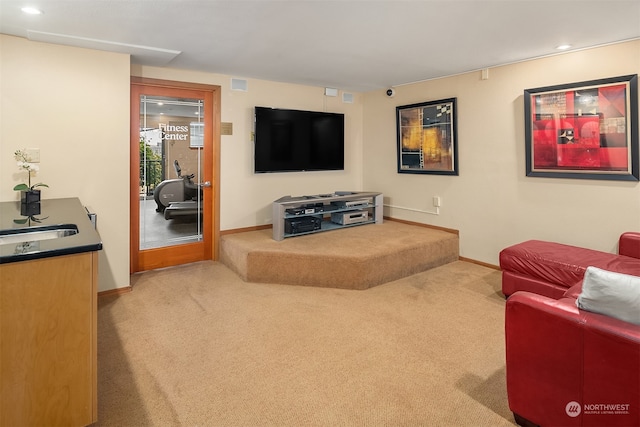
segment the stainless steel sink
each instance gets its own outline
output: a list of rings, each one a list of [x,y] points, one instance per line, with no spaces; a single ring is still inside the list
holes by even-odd
[[[63,225],[58,225],[38,227],[31,227],[20,229],[0,230],[0,245],[39,241],[62,238],[74,235],[78,233],[78,227],[74,224],[61,224]]]

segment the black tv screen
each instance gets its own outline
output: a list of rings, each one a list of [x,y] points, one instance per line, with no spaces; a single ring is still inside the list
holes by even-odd
[[[336,113],[255,107],[254,167],[255,173],[336,170],[344,170],[344,114]]]

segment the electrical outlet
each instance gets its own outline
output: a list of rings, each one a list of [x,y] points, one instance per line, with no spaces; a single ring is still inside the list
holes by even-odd
[[[433,206],[436,207],[440,207],[441,205],[441,198],[438,196],[434,196],[433,199]]]
[[[40,161],[40,149],[38,148],[26,148],[25,152],[31,163],[39,163]]]

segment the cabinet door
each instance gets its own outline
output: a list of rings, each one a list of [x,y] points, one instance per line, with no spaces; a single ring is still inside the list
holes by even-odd
[[[97,370],[97,345],[96,336],[97,294],[96,279],[97,253],[87,253],[0,265],[0,426],[24,425],[71,426],[89,425],[97,420]]]

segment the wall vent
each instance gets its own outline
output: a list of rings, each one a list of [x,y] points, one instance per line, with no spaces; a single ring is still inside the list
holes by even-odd
[[[233,90],[240,91],[244,91],[244,92],[248,91],[248,84],[247,80],[243,79],[232,78],[231,81],[231,89]]]
[[[338,89],[334,88],[330,88],[328,87],[326,88],[325,89],[325,96],[337,97],[336,96],[338,95]]]
[[[342,99],[343,103],[353,103],[354,99],[354,98],[353,94],[349,93],[343,93],[342,95]]]

